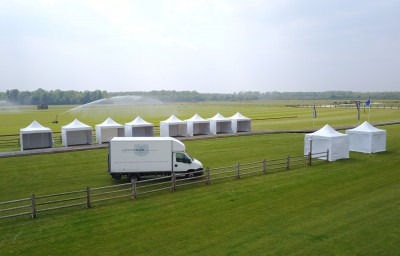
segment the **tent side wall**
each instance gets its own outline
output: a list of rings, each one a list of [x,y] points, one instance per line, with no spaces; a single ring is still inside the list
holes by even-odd
[[[349,131],[345,131],[347,132],[345,133],[349,135],[350,146],[350,150],[356,152],[369,153],[373,153],[386,151],[386,131],[378,132],[371,132]]]
[[[165,122],[160,122],[160,136],[163,137],[168,137],[183,136],[187,136],[187,125],[186,123],[178,124],[172,124]]]
[[[331,139],[329,138],[312,136],[308,135],[305,135],[304,144],[304,155],[305,155],[309,154],[310,150],[310,139],[312,139],[312,154],[316,154],[312,156],[313,158],[326,159],[326,156],[321,157],[321,155],[315,153],[325,153],[328,149],[330,152],[330,156],[331,154]]]
[[[304,144],[304,155],[308,154],[310,150],[310,140],[312,137],[312,153],[317,155],[312,156],[313,158],[326,159],[325,155],[322,156],[315,153],[325,153],[329,149],[329,155],[328,157],[329,161],[335,161],[341,159],[349,158],[349,136],[327,137],[317,136],[305,135]]]
[[[211,120],[210,123],[210,133],[213,134],[217,134],[217,127],[216,123],[218,123],[214,120]]]
[[[123,133],[124,129],[123,128],[113,127],[112,128],[108,127],[96,127],[96,141],[98,144],[102,144],[103,142],[107,142],[113,137],[123,137],[124,131]]]
[[[167,136],[173,137],[178,136],[187,136],[187,125],[185,124],[169,124],[169,134]]]
[[[187,136],[187,125],[186,123],[184,124],[178,124],[178,136]]]
[[[366,153],[371,153],[371,143],[372,137],[371,139],[371,134],[367,133],[351,132],[347,132],[345,133],[349,135],[349,147],[350,151]]]
[[[143,126],[139,127],[132,127],[131,130],[132,137],[153,137],[154,135],[154,127],[152,126]]]
[[[208,123],[199,123],[195,125],[195,130],[194,128],[195,134],[207,135],[210,134],[210,124]]]
[[[132,132],[133,126],[128,124],[125,124],[124,127],[124,136],[127,137],[132,137]]]
[[[236,125],[236,130],[232,131],[236,133],[237,132],[247,132],[251,131],[251,121],[249,120],[237,120]]]
[[[72,130],[68,131],[68,129],[65,133],[65,139],[66,137],[65,144],[63,140],[63,145],[67,146],[80,145],[88,145],[93,144],[92,130],[90,129],[88,130]]]
[[[232,119],[232,133],[243,132],[247,132],[251,131],[251,120],[244,120]]]
[[[67,136],[67,132],[69,132],[65,129],[63,129],[62,128],[61,133],[62,146],[68,146]]]
[[[37,133],[31,133],[21,134],[20,136],[21,150],[31,149],[50,148],[54,146],[52,135],[52,132],[41,132]]]
[[[210,134],[210,123],[208,122],[198,122],[200,123],[192,122],[187,122],[187,136],[202,135],[206,135]]]
[[[344,135],[344,136],[333,137],[330,151],[330,155],[329,160],[332,161],[349,158],[349,137],[348,135]]]
[[[371,152],[373,153],[382,152],[386,151],[386,131],[382,131],[384,132],[374,133],[371,139]]]
[[[193,126],[195,126],[194,122],[190,121],[188,121],[187,124],[187,136],[194,136],[195,132],[195,127]]]
[[[169,137],[169,124],[165,122],[161,121],[160,124],[160,136],[163,137]]]
[[[224,121],[220,122],[217,122],[217,127],[216,129],[217,133],[230,133],[232,132],[231,121]]]

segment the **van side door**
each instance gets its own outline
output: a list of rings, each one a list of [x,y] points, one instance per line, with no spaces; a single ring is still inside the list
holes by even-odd
[[[175,172],[186,172],[190,167],[192,161],[191,160],[185,153],[181,152],[176,152],[178,153],[174,153],[174,160],[173,167]]]

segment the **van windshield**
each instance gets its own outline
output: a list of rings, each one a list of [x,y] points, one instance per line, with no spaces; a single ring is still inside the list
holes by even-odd
[[[194,158],[193,158],[185,152],[184,152],[187,157],[193,161],[194,161]]]

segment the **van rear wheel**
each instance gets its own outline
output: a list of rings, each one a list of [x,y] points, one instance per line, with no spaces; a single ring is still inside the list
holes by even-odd
[[[122,175],[120,174],[112,174],[112,178],[114,178],[116,180],[120,180]]]
[[[141,177],[138,173],[134,173],[126,175],[128,176],[128,180],[131,181],[134,179],[136,179],[136,181],[138,181],[142,178]]]

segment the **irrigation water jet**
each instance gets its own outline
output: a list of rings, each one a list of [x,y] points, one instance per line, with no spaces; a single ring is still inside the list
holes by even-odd
[[[58,118],[65,114],[69,113],[73,113],[89,111],[93,110],[96,111],[102,111],[99,113],[104,114],[108,110],[125,109],[131,111],[133,106],[136,108],[151,106],[156,106],[164,104],[163,102],[157,99],[140,96],[130,95],[126,95],[122,96],[116,96],[108,98],[98,100],[87,103],[73,108],[65,111],[57,115],[52,123],[58,123]],[[89,114],[93,115],[93,112]],[[117,112],[121,113],[122,111]]]

